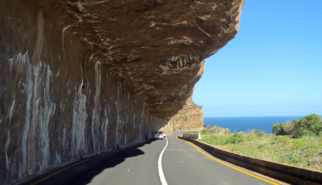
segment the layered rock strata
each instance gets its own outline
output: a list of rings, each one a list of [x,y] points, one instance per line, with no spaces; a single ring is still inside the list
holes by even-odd
[[[188,98],[185,105],[177,114],[175,114],[165,126],[160,129],[165,131],[168,133],[172,133],[177,131],[186,130],[184,131],[193,130],[199,130],[203,128],[204,124],[204,119],[203,115],[202,108],[203,107],[199,106],[192,101],[192,98]]]
[[[181,109],[192,92],[193,87],[203,73],[204,59],[216,52],[235,36],[238,30],[240,13],[245,0],[206,0],[202,1],[168,0],[125,0],[121,1],[97,0],[80,1],[76,0],[15,0],[0,2],[0,119],[0,184],[14,183],[58,166],[70,163],[79,159],[139,142],[152,137],[152,133],[165,125],[172,116]]]

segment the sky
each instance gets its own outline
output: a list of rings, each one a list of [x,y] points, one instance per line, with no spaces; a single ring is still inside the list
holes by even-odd
[[[302,116],[313,114],[322,115],[322,0],[247,0],[242,11],[239,31],[236,37],[214,55],[206,59],[204,76],[196,83],[193,98],[195,103],[203,106],[204,117],[235,117],[258,116]]]

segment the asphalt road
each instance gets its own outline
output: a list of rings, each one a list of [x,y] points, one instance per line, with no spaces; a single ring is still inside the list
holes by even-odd
[[[163,168],[167,181],[169,185],[236,185],[264,185],[271,184],[261,180],[245,174],[213,160],[203,154],[194,148],[193,146],[186,142],[175,138],[175,136],[169,136],[169,144],[164,154],[163,159]]]
[[[164,148],[167,142],[166,140],[156,140],[135,147],[129,148],[112,156],[104,156],[93,159],[62,171],[50,177],[44,176],[34,180],[33,181],[40,185],[51,185],[55,184],[64,185],[84,185],[84,184],[99,185],[161,185],[161,182],[158,167],[158,160],[161,152]],[[175,137],[179,133],[167,137],[168,145],[163,154],[162,161],[162,168],[167,185],[265,185],[269,183],[240,172],[225,165],[219,163],[209,158],[197,150],[190,144]],[[29,181],[27,184],[31,184]]]

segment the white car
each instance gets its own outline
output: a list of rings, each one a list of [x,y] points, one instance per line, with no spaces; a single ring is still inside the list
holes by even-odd
[[[163,137],[166,137],[166,135],[164,131],[161,131],[161,132],[163,135]]]
[[[155,132],[153,136],[155,139],[162,139],[163,141],[163,137],[164,137],[162,132]]]

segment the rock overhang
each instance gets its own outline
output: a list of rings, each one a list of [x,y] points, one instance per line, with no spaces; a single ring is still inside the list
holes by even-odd
[[[237,35],[241,11],[246,0],[202,0],[198,1],[190,0],[123,0],[119,1],[105,0],[95,0],[83,1],[75,0],[73,1],[59,1],[43,2],[45,7],[51,12],[50,7],[55,7],[55,13],[62,25],[62,35],[70,35],[77,38],[86,46],[87,50],[85,54],[90,62],[99,62],[109,69],[110,74],[125,82],[132,90],[138,100],[144,102],[147,111],[154,117],[161,119],[168,119],[180,110],[184,105],[188,97],[192,94],[195,83],[202,77],[204,65],[204,59],[214,54]]]

